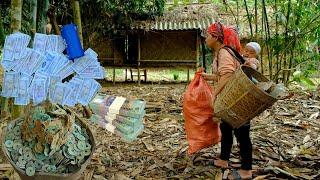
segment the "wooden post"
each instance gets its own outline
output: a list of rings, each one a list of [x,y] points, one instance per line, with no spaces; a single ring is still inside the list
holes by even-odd
[[[145,82],[147,82],[147,69],[144,69]]]
[[[199,56],[200,58],[199,49],[200,49],[199,46],[200,46],[199,33],[200,33],[198,29],[196,32],[197,32],[197,36],[195,37],[197,37],[196,42],[196,56],[197,68],[200,67],[200,61]],[[205,67],[205,64],[203,64],[203,67]]]
[[[137,71],[138,69],[138,85],[142,84],[141,83],[140,72],[139,65]]]
[[[125,69],[125,82],[127,82],[127,69]]]
[[[131,67],[130,70],[131,80],[133,83],[133,73]]]
[[[113,68],[113,85],[115,85],[115,68]]]
[[[191,81],[190,80],[190,71],[188,67],[187,72],[187,82]]]
[[[139,66],[140,68],[140,63],[141,53],[140,55],[141,51],[140,47],[141,49],[140,42],[140,32],[138,35],[138,84],[140,87],[141,80],[140,75],[140,71]]]

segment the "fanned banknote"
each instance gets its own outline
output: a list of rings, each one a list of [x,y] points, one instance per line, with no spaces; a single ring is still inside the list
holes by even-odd
[[[48,91],[49,95],[47,96],[49,96],[49,100],[52,101],[55,87],[57,83],[61,83],[62,80],[60,76],[56,75],[51,75],[49,78],[49,82]]]
[[[33,45],[33,49],[39,51],[43,53],[46,51],[47,37],[47,35],[38,33],[35,33],[35,35]]]
[[[14,99],[14,103],[17,105],[25,105],[29,104],[30,100],[29,91],[29,84],[30,82],[28,78],[24,78],[20,76],[19,83],[18,92],[18,96]]]
[[[67,98],[71,92],[72,90],[67,84],[61,83],[57,83],[54,89],[54,93],[52,97],[52,102],[57,103],[63,105],[64,105]]]
[[[72,89],[72,93],[70,93],[66,100],[65,104],[69,106],[74,106],[77,102],[78,104],[78,96],[82,86],[83,82],[83,80],[75,77],[68,83],[68,86]]]
[[[36,104],[43,103],[41,102],[45,101],[47,96],[46,97],[46,92],[45,88],[46,84],[46,80],[42,79],[37,79],[33,81],[32,91],[33,103]]]
[[[3,79],[2,96],[5,97],[17,97],[18,95],[18,82],[20,74],[16,72],[5,72],[4,75]]]

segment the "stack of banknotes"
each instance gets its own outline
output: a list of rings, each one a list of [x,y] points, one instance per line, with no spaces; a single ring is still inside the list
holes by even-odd
[[[94,114],[91,118],[91,120],[97,123],[102,127],[111,132],[119,136],[124,140],[130,142],[136,140],[138,135],[142,133],[143,129],[144,129],[143,120],[145,113],[145,105],[146,105],[145,101],[137,99],[127,99],[123,97],[114,96],[108,95],[97,95],[91,102],[89,105],[92,110]]]
[[[4,75],[1,95],[4,97],[13,97],[15,105],[28,105],[32,100],[33,104],[38,104],[48,99],[52,102],[63,105],[73,106],[78,103],[86,106],[92,100],[102,86],[94,79],[103,79],[105,76],[105,71],[98,61],[98,54],[89,48],[85,51],[85,55],[77,59],[69,60],[63,53],[66,47],[65,42],[61,36],[57,35],[48,35],[36,33],[33,42],[33,48],[28,48],[31,39],[30,36],[22,33],[15,33],[6,37],[3,51],[1,64],[5,71]],[[67,81],[65,79],[72,79]]]

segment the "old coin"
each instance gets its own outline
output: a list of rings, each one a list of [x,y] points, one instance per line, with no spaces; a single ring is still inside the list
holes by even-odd
[[[29,176],[34,176],[35,172],[35,167],[34,166],[30,166],[26,168],[26,174]]]
[[[5,144],[7,148],[12,148],[14,144],[12,140],[8,140],[4,142],[6,143]]]

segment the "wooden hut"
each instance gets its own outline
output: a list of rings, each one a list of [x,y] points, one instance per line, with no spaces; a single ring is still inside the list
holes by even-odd
[[[201,41],[200,37],[201,31],[206,28],[212,23],[220,19],[217,10],[213,4],[192,4],[184,6],[179,6],[169,10],[165,11],[163,16],[153,20],[134,22],[129,30],[116,30],[119,32],[119,36],[115,36],[111,38],[97,37],[95,38],[104,43],[95,43],[91,46],[98,51],[100,60],[105,67],[132,69],[138,69],[138,79],[140,83],[139,69],[154,68],[180,68],[193,69],[197,67],[197,63],[199,59]],[[115,78],[115,70],[113,73],[113,81]]]

